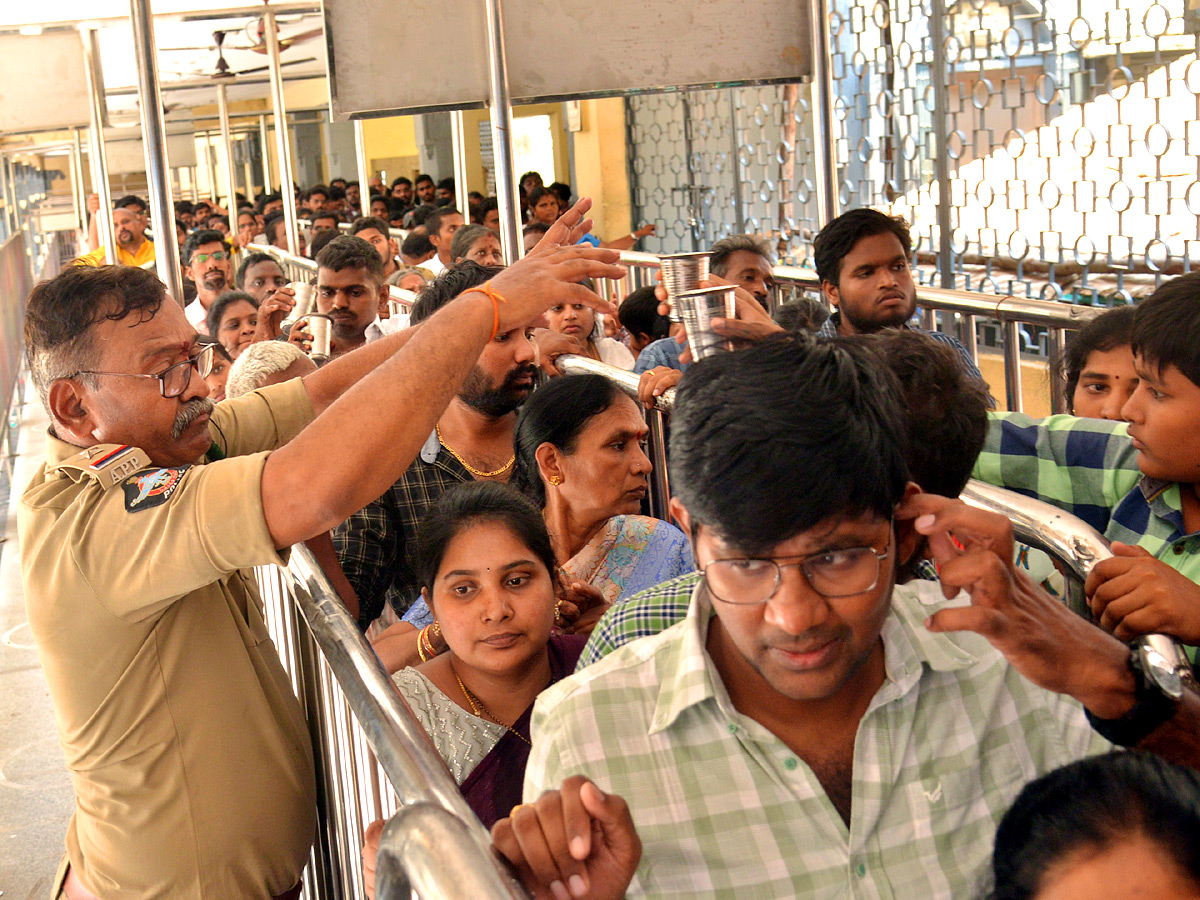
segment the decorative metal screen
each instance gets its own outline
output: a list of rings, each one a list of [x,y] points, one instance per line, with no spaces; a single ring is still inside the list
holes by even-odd
[[[911,220],[921,280],[929,283],[1074,302],[1127,303],[1170,275],[1190,270],[1200,250],[1200,59],[1197,15],[1181,0],[1088,0],[945,3],[941,0],[832,0],[829,28],[834,109],[832,136],[840,208],[871,205]],[[810,84],[631,97],[626,101],[634,213],[658,225],[660,237],[646,241],[654,251],[691,250],[739,229],[761,234],[779,250],[779,261],[803,264],[808,258],[815,217]]]

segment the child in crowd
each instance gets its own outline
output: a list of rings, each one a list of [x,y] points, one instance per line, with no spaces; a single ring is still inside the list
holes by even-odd
[[[974,473],[977,478],[1051,503],[1082,518],[1113,541],[1114,557],[1097,564],[1085,587],[1093,612],[1100,624],[1125,641],[1145,633],[1169,633],[1194,649],[1200,642],[1200,469],[1200,273],[1190,273],[1165,283],[1135,309],[1129,341],[1138,382],[1119,412],[1123,423],[1058,415],[1039,420],[1019,413],[997,413]],[[1087,366],[1080,366],[1080,383],[1086,384]]]

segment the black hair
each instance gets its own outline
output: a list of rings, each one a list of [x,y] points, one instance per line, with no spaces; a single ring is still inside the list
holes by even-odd
[[[330,197],[330,188],[323,184],[316,184],[304,193],[311,197],[311,194],[318,193],[329,199]]]
[[[224,292],[214,300],[206,313],[205,324],[208,335],[219,341],[218,333],[220,322],[225,310],[234,303],[241,301],[249,302],[256,310],[260,306],[259,301],[249,294],[240,290]]]
[[[386,214],[390,217],[397,208],[389,196],[382,194],[375,194],[370,198],[370,202],[368,209],[377,202],[381,202],[385,204],[386,208]]]
[[[438,211],[437,207],[426,204],[422,204],[415,207],[408,212],[406,219],[410,228],[426,225],[429,219]]]
[[[484,266],[472,260],[464,260],[445,269],[439,276],[422,288],[410,311],[410,324],[414,325],[430,317],[437,311],[459,295],[484,283],[504,269],[499,266]]]
[[[499,240],[499,236],[494,230],[478,224],[469,224],[461,227],[456,231],[452,240],[450,250],[451,259],[456,262],[465,257],[474,243],[484,237],[489,235]]]
[[[282,201],[282,194],[278,192],[271,192],[261,195],[256,202],[256,214],[263,214],[266,206],[273,202]]]
[[[1057,367],[1065,382],[1064,396],[1067,409],[1073,411],[1074,395],[1082,372],[1092,352],[1106,352],[1131,344],[1135,317],[1135,306],[1122,306],[1110,309],[1094,318],[1068,339],[1067,347]]]
[[[401,245],[401,254],[410,257],[423,257],[435,250],[427,234],[422,232],[410,232]]]
[[[817,331],[830,316],[830,312],[820,301],[810,296],[803,296],[796,300],[786,303],[779,307],[773,316],[774,321],[786,331],[793,332],[805,331],[812,333]]]
[[[438,234],[440,232],[442,221],[446,218],[459,212],[455,207],[436,207],[424,220],[427,230],[430,235]]]
[[[527,236],[533,234],[546,234],[552,226],[550,224],[537,220],[533,220],[522,227],[522,236]]]
[[[367,274],[378,286],[383,282],[383,263],[375,247],[364,239],[351,235],[338,234],[316,254],[317,267],[336,272],[349,268],[360,268],[365,270]]]
[[[198,229],[189,234],[181,251],[181,264],[189,267],[192,257],[199,247],[211,243],[221,243],[225,252],[230,253],[231,249],[225,235],[218,231],[210,229]]]
[[[434,179],[429,175],[424,173],[420,173],[415,179],[414,186],[427,182],[434,183]]]
[[[264,223],[264,231],[268,244],[273,244],[277,234],[276,228],[281,222],[286,231],[286,216],[281,210],[267,217]]]
[[[526,546],[545,567],[553,585],[557,576],[557,563],[542,515],[528,499],[506,485],[484,481],[473,481],[449,487],[428,508],[418,527],[414,557],[414,572],[417,582],[426,590],[428,599],[432,597],[434,582],[449,545],[464,530],[478,523],[496,523],[505,527]]]
[[[670,327],[670,319],[658,313],[658,301],[655,295],[653,286],[645,286],[629,293],[618,308],[618,317],[621,324],[631,334],[647,335],[655,340],[668,336]]]
[[[282,267],[274,256],[264,252],[255,252],[245,255],[239,264],[235,274],[235,284],[239,290],[244,288],[246,275],[249,268],[260,263],[269,261],[275,263],[282,271]]]
[[[341,221],[337,212],[321,210],[312,213],[309,217],[310,223],[314,223],[320,219],[331,219],[337,222]]]
[[[436,187],[437,189],[448,190],[453,193],[456,192],[456,184],[454,178],[448,177],[437,182]]]
[[[114,210],[127,207],[134,206],[138,207],[141,213],[145,214],[148,208],[146,201],[136,195],[124,195],[112,203]]]
[[[766,241],[761,240],[745,234],[735,234],[718,241],[711,247],[709,266],[712,273],[723,278],[726,274],[729,260],[733,253],[741,251],[749,252],[760,256],[770,265],[772,261]]]
[[[336,186],[344,188],[348,186],[346,179],[341,176],[331,179],[330,184],[331,189]],[[350,182],[354,184],[358,182]]]
[[[316,234],[310,241],[308,251],[311,258],[315,259],[324,248],[334,239],[342,234],[338,229],[326,229]]]
[[[571,187],[565,183],[556,181],[549,185],[549,190],[555,193],[561,202],[565,204],[569,204],[571,196]]]
[[[544,183],[543,179],[539,172],[533,171],[528,171],[519,177],[517,184],[523,188],[524,182],[531,177],[536,178],[539,186]]]
[[[192,202],[187,200],[179,200],[174,202],[174,208],[177,215],[188,214],[194,212],[194,207]]]
[[[694,364],[677,387],[670,437],[670,475],[674,486],[695,527],[704,525],[742,552],[760,553],[834,516],[857,516],[870,512],[888,518],[902,497],[908,477],[903,426],[898,413],[901,401],[894,376],[879,365],[876,357],[857,348],[817,341],[806,334],[774,336],[744,350],[711,356]]]
[[[559,376],[532,393],[521,407],[514,435],[515,462],[511,484],[542,508],[546,503],[546,494],[535,456],[537,448],[544,443],[550,443],[567,455],[574,453],[579,436],[591,419],[609,409],[623,393],[616,383],[601,375],[586,375]]]
[[[898,411],[904,425],[907,447],[906,458],[911,479],[926,492],[953,498],[957,498],[969,479],[988,432],[989,396],[983,383],[966,372],[957,354],[950,348],[917,331],[902,329],[887,329],[876,334],[836,338],[834,342],[850,346],[860,346],[877,355],[882,365],[896,377],[902,401]]]
[[[498,210],[498,198],[493,196],[485,198],[475,207],[472,217],[475,224],[483,224],[488,213],[493,210]]]
[[[408,177],[400,176],[395,178],[391,184],[391,189],[398,185],[403,184],[412,187],[414,183]]]
[[[390,227],[388,223],[379,217],[370,216],[356,218],[351,225],[349,233],[352,235],[356,235],[365,230],[371,229],[375,229],[385,238],[390,238]]]
[[[204,224],[211,227],[214,222],[225,224],[227,230],[230,226],[229,218],[227,216],[220,214],[210,215],[206,220]]]
[[[908,223],[901,217],[892,217],[872,208],[859,208],[844,213],[827,224],[815,237],[813,243],[813,259],[818,277],[822,283],[828,282],[836,286],[839,282],[842,260],[862,238],[891,233],[897,238],[906,257],[911,254],[912,242]]]
[[[528,203],[531,209],[537,205],[541,198],[548,195],[554,198],[555,201],[558,202],[558,195],[550,188],[538,185],[534,187],[528,194]]]
[[[1195,384],[1200,385],[1200,278],[1200,272],[1192,272],[1165,282],[1136,307],[1131,342],[1133,353],[1141,358],[1149,365],[1155,366],[1160,374],[1169,366],[1173,366]]]
[[[1086,758],[1050,772],[1025,786],[999,824],[993,852],[993,900],[1032,900],[1041,890],[1047,871],[1079,852],[1103,852],[1129,837],[1138,837],[1153,844],[1198,889],[1200,884],[1200,773],[1148,752],[1127,750]]]
[[[166,296],[165,287],[152,272],[137,267],[113,266],[71,266],[52,279],[39,283],[30,294],[25,314],[24,331],[25,350],[34,384],[48,410],[48,389],[53,380],[70,377],[81,370],[93,368],[95,355],[90,329],[104,320],[120,320],[136,312],[144,322],[157,313]]]
[[[346,198],[346,192],[345,188],[331,184],[327,197],[328,200],[337,201],[344,201]]]

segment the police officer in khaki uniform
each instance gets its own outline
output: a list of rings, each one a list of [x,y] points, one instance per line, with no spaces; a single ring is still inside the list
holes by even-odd
[[[315,830],[314,771],[304,716],[267,634],[249,567],[284,562],[287,546],[328,530],[384,492],[406,469],[489,339],[523,339],[523,329],[553,303],[585,302],[602,309],[608,306],[576,283],[586,277],[621,277],[615,253],[574,246],[586,228],[586,201],[566,214],[540,250],[450,304],[420,327],[370,344],[305,377],[213,407],[201,377],[212,356],[151,273],[128,267],[74,268],[35,289],[27,312],[26,347],[35,384],[51,416],[47,459],[22,496],[18,521],[28,615],[55,705],[57,726],[77,798],[55,896],[78,898],[294,898]]]

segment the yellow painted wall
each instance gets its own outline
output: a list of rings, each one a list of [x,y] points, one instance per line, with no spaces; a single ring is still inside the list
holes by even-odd
[[[415,123],[412,116],[395,116],[383,118],[367,119],[363,121],[364,148],[369,170],[372,174],[385,171],[388,185],[397,177],[402,175],[411,179],[417,174],[419,156],[415,133]]]
[[[630,191],[626,163],[626,142],[624,104],[621,97],[581,101],[581,131],[574,134],[575,168],[576,184],[571,185],[578,196],[590,196],[594,202],[591,215],[595,222],[594,232],[605,240],[622,237],[632,231]]]
[[[490,113],[485,109],[464,111],[465,154],[468,179],[468,189],[486,193],[487,172],[494,163],[490,158],[486,161],[482,159],[479,140],[479,124],[490,120]],[[561,104],[557,103],[521,105],[513,110],[514,118],[549,115],[553,142],[554,164],[558,180],[569,179],[570,157]],[[514,172],[514,177],[519,177],[521,172]]]

